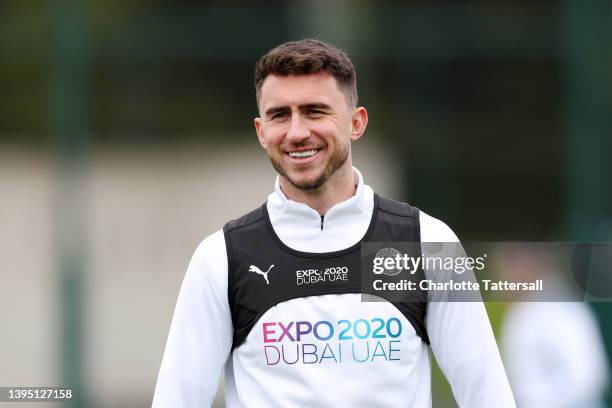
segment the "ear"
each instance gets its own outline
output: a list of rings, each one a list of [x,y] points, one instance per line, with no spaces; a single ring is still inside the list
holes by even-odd
[[[256,132],[260,145],[265,149],[266,149],[266,145],[265,140],[263,133],[263,129],[264,123],[263,125],[263,120],[261,117],[257,117],[254,119],[254,123]]]
[[[367,111],[365,107],[358,107],[353,110],[351,121],[351,131],[350,135],[351,141],[355,141],[362,137],[362,136],[365,131],[368,121],[368,115]]]

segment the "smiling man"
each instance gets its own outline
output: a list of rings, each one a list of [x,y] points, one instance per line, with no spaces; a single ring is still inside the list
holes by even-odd
[[[411,302],[362,302],[360,272],[360,247],[363,242],[457,242],[457,237],[445,224],[407,204],[385,199],[375,194],[352,163],[351,144],[363,135],[369,119],[365,108],[357,106],[356,73],[347,54],[317,39],[285,43],[266,53],[255,66],[255,84],[259,114],[255,121],[256,134],[278,174],[274,191],[263,206],[226,225],[199,245],[189,266],[178,299],[158,379],[153,407],[208,407],[212,403],[223,367],[225,374],[225,394],[227,407],[432,407],[430,348],[451,386],[460,408],[514,407],[514,402],[484,307],[480,302],[427,302],[427,292],[417,292]]]
[[[345,200],[354,195],[355,187],[351,155],[351,143],[362,136],[368,121],[367,112],[364,107],[357,107],[356,79],[352,65],[345,55],[337,53],[338,63],[325,68],[326,60],[317,61],[320,66],[309,66],[314,62],[295,54],[292,65],[282,60],[288,57],[282,50],[286,48],[288,52],[293,45],[289,44],[264,57],[257,66],[255,81],[259,111],[263,114],[255,120],[255,126],[260,143],[267,152],[274,167],[279,174],[279,185],[285,195],[296,201],[305,203],[323,216],[332,205]]]

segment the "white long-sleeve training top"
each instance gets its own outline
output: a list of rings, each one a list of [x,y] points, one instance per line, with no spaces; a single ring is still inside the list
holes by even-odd
[[[183,282],[174,313],[153,399],[153,408],[185,408],[208,407],[212,404],[224,366],[226,406],[230,408],[255,407],[432,407],[431,372],[428,348],[402,313],[389,302],[362,302],[360,294],[335,294],[297,298],[282,302],[266,311],[253,328],[242,345],[231,352],[233,329],[228,297],[228,265],[224,235],[221,229],[203,240],[194,253]],[[426,326],[432,351],[451,387],[458,405],[463,408],[505,408],[516,407],[484,306],[481,302],[432,302],[427,305]],[[318,212],[304,204],[287,199],[276,181],[275,190],[268,198],[267,208],[272,226],[278,237],[289,247],[302,252],[330,252],[350,247],[361,240],[369,226],[374,206],[374,191],[365,184],[359,171],[354,169],[357,186],[356,195],[333,206],[322,220]],[[363,343],[325,344],[313,339],[306,348],[287,343],[263,350],[264,335],[281,337],[283,332],[270,332],[270,325],[263,327],[263,322],[372,321],[391,322],[398,318],[404,330],[392,341],[380,341],[364,348]],[[458,238],[445,223],[420,212],[421,242],[457,242]]]

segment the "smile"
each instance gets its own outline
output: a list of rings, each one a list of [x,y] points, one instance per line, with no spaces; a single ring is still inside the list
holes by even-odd
[[[289,152],[288,155],[293,158],[305,158],[314,156],[319,150],[320,149],[311,149],[313,150],[299,151]]]

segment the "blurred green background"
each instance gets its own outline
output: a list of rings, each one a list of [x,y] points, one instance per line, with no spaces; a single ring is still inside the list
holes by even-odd
[[[612,236],[612,3],[608,1],[377,1],[369,0],[251,1],[73,0],[33,1],[3,0],[0,4],[0,248],[4,263],[1,274],[4,322],[17,329],[2,335],[0,385],[37,385],[68,384],[81,391],[70,406],[147,406],[150,402],[176,295],[190,255],[200,239],[263,200],[272,188],[273,173],[254,139],[252,120],[256,115],[252,68],[259,56],[282,41],[314,36],[346,49],[357,67],[360,103],[369,109],[370,122],[357,164],[372,187],[397,199],[406,200],[448,223],[463,240],[609,241]],[[610,351],[612,310],[607,303],[594,305]],[[434,407],[454,406],[448,391],[436,373]],[[502,319],[504,305],[488,305],[495,327]]]

